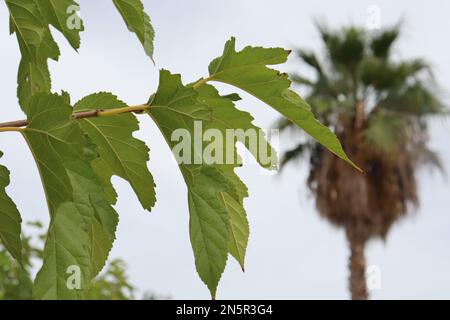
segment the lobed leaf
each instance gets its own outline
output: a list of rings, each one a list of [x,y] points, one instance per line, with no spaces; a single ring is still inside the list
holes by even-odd
[[[212,296],[214,297],[219,280],[225,268],[228,251],[228,216],[218,197],[219,192],[223,191],[219,183],[209,187],[204,180],[212,181],[220,174],[210,169],[194,164],[194,159],[201,159],[201,155],[193,153],[192,164],[186,163],[180,163],[180,168],[188,188],[188,196],[190,215],[190,235],[197,271],[200,277],[210,290]],[[151,100],[148,113],[159,127],[169,146],[173,149],[177,143],[172,140],[172,133],[176,130],[182,128],[191,133],[194,133],[195,121],[209,121],[211,117],[211,109],[197,101],[198,94],[194,89],[186,87],[182,84],[179,75],[173,75],[163,69],[160,74],[160,82],[158,90]]]
[[[208,287],[214,299],[217,287],[226,264],[228,253],[232,254],[243,267],[248,236],[248,224],[243,206],[243,200],[247,195],[247,188],[235,173],[234,168],[240,165],[235,145],[238,140],[248,147],[258,161],[265,167],[270,167],[270,163],[264,163],[258,151],[264,150],[271,155],[275,153],[262,135],[258,135],[256,142],[258,148],[250,149],[250,142],[244,138],[236,138],[232,141],[231,156],[225,142],[222,150],[214,150],[223,153],[222,161],[216,161],[207,157],[204,152],[208,147],[208,142],[191,139],[200,139],[204,136],[196,137],[199,123],[205,133],[209,129],[214,129],[225,138],[227,129],[253,130],[260,131],[252,122],[253,118],[247,113],[238,110],[230,99],[220,96],[216,89],[209,85],[199,87],[183,85],[179,75],[173,75],[163,69],[160,74],[160,84],[156,94],[150,99],[148,113],[159,127],[168,144],[175,154],[187,186],[190,215],[190,236],[196,263],[196,267],[200,277]],[[184,155],[176,154],[177,146],[180,142],[174,133],[181,128],[189,134],[189,149],[192,155],[189,159],[182,159]]]
[[[229,227],[229,252],[239,263],[244,271],[246,249],[249,237],[249,225],[243,203],[244,198],[248,196],[248,191],[245,185],[234,172],[234,168],[242,163],[237,156],[235,145],[239,141],[247,148],[262,167],[269,169],[274,169],[277,164],[277,156],[275,151],[266,140],[263,131],[252,123],[253,118],[249,113],[238,110],[229,98],[221,96],[215,87],[206,84],[195,89],[199,93],[198,100],[212,108],[211,121],[204,124],[204,130],[215,129],[220,130],[226,137],[226,131],[232,129],[234,133],[240,130],[245,135],[238,135],[233,143],[233,154],[234,162],[226,165],[215,165],[220,168],[229,183],[233,188],[227,193],[221,193],[220,196],[225,208],[229,215],[230,222]],[[251,141],[251,132],[259,134],[256,138]],[[228,145],[224,145],[223,154],[230,153],[227,149]]]
[[[246,47],[238,53],[235,48],[235,38],[232,38],[226,43],[223,55],[213,60],[209,67],[210,76],[202,81],[217,81],[229,84],[241,89],[251,94],[269,105],[300,127],[325,147],[332,152],[356,168],[359,169],[346,155],[336,135],[327,127],[316,120],[308,105],[300,96],[290,89],[291,82],[286,75],[266,66],[284,63],[287,59],[290,52],[281,48]]]
[[[51,88],[51,80],[48,68],[48,59],[58,60],[60,53],[59,49],[50,32],[49,23],[61,31],[75,49],[79,47],[80,41],[79,34],[83,29],[81,20],[76,14],[68,9],[77,6],[76,2],[69,0],[43,0],[39,1],[31,0],[5,0],[10,14],[10,26],[11,32],[16,34],[21,52],[22,56],[19,67],[18,78],[18,86],[17,93],[22,110],[26,112],[30,98],[37,93],[50,92]],[[80,28],[73,28],[69,21],[74,17],[79,20]]]
[[[108,117],[99,117],[83,119],[79,120],[79,123],[84,132],[88,134],[90,138],[96,146],[103,166],[97,171],[102,177],[102,181],[110,180],[112,175],[118,175],[129,182],[139,199],[142,205],[145,209],[150,210],[154,205],[156,201],[154,180],[147,167],[147,163],[149,159],[149,150],[145,143],[133,137],[133,133],[139,129],[138,121],[133,114],[129,113]],[[98,93],[87,96],[75,104],[74,111],[83,111],[99,109],[113,109],[127,106],[115,96],[108,93]]]
[[[50,90],[51,84],[50,76],[47,63],[48,58],[58,59],[59,53],[59,49],[51,36],[50,31],[42,16],[38,3],[33,0],[26,0],[22,1],[16,0],[5,0],[7,6],[10,14],[10,25],[11,33],[15,33],[18,41],[22,56],[19,67],[18,78],[18,86],[17,93],[22,110],[26,111],[28,102],[31,96],[40,92],[46,92]]]
[[[80,34],[84,29],[82,21],[76,12],[80,9],[76,1],[70,0],[40,0],[39,3],[41,11],[48,24],[50,24],[61,32],[75,50],[80,47]]]
[[[198,98],[200,102],[212,108],[212,118],[210,122],[205,124],[204,129],[217,129],[222,131],[226,136],[226,130],[233,130],[234,133],[240,130],[241,134],[236,137],[235,143],[240,142],[247,148],[262,167],[269,169],[274,169],[277,165],[277,154],[266,140],[264,132],[258,127],[251,122],[255,119],[247,112],[244,112],[236,108],[232,100],[227,97],[221,96],[215,87],[206,84],[195,89],[199,95]],[[256,138],[252,135],[256,133]]]
[[[38,5],[35,0],[5,0],[7,6],[10,14],[10,21],[11,31],[16,33],[21,51],[23,57],[29,61],[35,61],[38,54],[38,50],[42,45],[48,28],[42,18]]]

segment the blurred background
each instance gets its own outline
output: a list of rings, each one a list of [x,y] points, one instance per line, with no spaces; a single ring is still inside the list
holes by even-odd
[[[181,73],[185,84],[206,75],[209,62],[222,53],[224,43],[231,36],[236,36],[238,48],[247,45],[276,46],[294,49],[304,48],[323,53],[323,43],[314,21],[325,23],[331,29],[354,25],[364,29],[373,25],[374,13],[381,27],[392,27],[402,20],[402,34],[390,53],[394,62],[423,57],[433,68],[437,85],[433,88],[444,103],[449,104],[450,76],[450,46],[445,37],[450,28],[450,2],[442,0],[416,1],[293,1],[232,0],[222,1],[194,0],[143,0],[156,32],[155,51],[156,66],[147,58],[135,37],[124,28],[122,20],[109,0],[78,0],[86,29],[79,54],[75,53],[57,32],[55,36],[61,45],[62,53],[59,63],[50,62],[54,91],[67,90],[75,101],[93,92],[110,91],[131,105],[145,102],[158,85],[158,69],[165,68],[175,73]],[[348,299],[348,249],[345,232],[329,224],[317,214],[313,195],[306,185],[310,163],[306,159],[295,166],[286,167],[286,172],[278,176],[266,175],[255,164],[239,169],[239,174],[249,187],[250,196],[245,203],[251,227],[245,275],[231,258],[218,289],[218,299]],[[147,118],[140,117],[142,129],[137,136],[145,141],[151,149],[149,166],[157,185],[157,205],[150,214],[142,210],[128,184],[117,178],[113,178],[120,195],[117,209],[121,218],[111,259],[120,258],[126,262],[127,282],[135,287],[135,297],[139,298],[150,292],[177,299],[209,299],[209,293],[196,274],[188,234],[188,212],[185,186],[175,164],[169,160],[170,152],[158,130]],[[449,184],[440,171],[417,170],[417,192],[421,205],[393,226],[386,239],[369,241],[366,252],[367,264],[377,275],[377,285],[369,291],[372,299],[446,299],[450,298],[450,255],[447,250],[450,239],[450,216],[448,206]],[[10,133],[0,136],[0,148],[5,154],[0,162],[10,169],[12,182],[7,191],[16,203],[25,221],[42,221],[46,226],[48,218],[43,192],[33,160],[20,136]],[[2,95],[0,122],[23,118],[16,99],[16,77],[19,60],[19,50],[15,38],[8,35],[8,12],[3,2],[0,6],[1,30],[0,86]],[[447,117],[435,117],[429,122],[430,148],[438,152],[446,169],[450,159],[449,126]],[[259,127],[270,129],[278,118],[277,114],[255,99],[240,92],[245,98],[237,107],[252,112]],[[288,63],[282,67],[284,72],[314,76],[314,72],[293,53]],[[292,149],[296,140],[284,135],[279,143],[281,151]],[[26,234],[40,234],[34,227],[25,226]],[[308,93],[299,87],[299,93]]]

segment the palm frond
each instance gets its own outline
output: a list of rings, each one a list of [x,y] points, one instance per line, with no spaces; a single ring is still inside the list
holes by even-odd
[[[387,59],[389,56],[393,45],[399,36],[400,32],[399,26],[389,29],[381,31],[379,34],[372,38],[370,45],[372,52],[375,57],[383,59]]]
[[[292,162],[297,161],[303,157],[305,157],[310,150],[311,152],[312,144],[309,142],[303,142],[305,143],[300,143],[298,144],[293,148],[289,150],[284,153],[280,162],[280,173],[288,163]]]
[[[441,114],[445,113],[447,111],[445,105],[440,100],[435,93],[420,82],[418,82],[401,90],[392,89],[386,97],[380,104],[379,107],[389,110],[405,114],[416,116],[421,116]]]
[[[307,51],[303,49],[299,49],[298,48],[297,53],[300,59],[311,67],[314,68],[319,75],[323,75],[323,68],[320,63],[318,59],[314,53],[310,51]]]
[[[358,68],[359,76],[360,80],[364,83],[365,86],[371,86],[380,91],[390,89],[398,90],[411,82],[411,80],[416,82],[421,80],[421,75],[426,72],[431,75],[430,66],[421,59],[417,59],[400,63],[394,63],[375,57],[369,56],[362,60]]]
[[[431,74],[431,72],[429,64],[427,63],[422,59],[413,59],[413,60],[400,63],[399,64],[395,66],[395,70],[398,77],[398,81],[407,81],[408,78],[418,76],[425,71]]]
[[[376,152],[380,152],[386,154],[394,154],[400,150],[404,145],[406,138],[406,129],[408,124],[405,118],[381,111],[372,115],[370,119],[367,127],[364,133],[365,143],[368,150],[372,149]]]
[[[318,24],[319,31],[327,50],[328,55],[332,64],[337,70],[342,69],[352,72],[354,71],[357,65],[363,58],[366,50],[365,35],[364,30],[353,27],[345,28],[336,32],[332,32],[324,25]]]
[[[439,153],[424,146],[423,148],[419,149],[418,162],[423,165],[430,167],[430,168],[438,170],[442,175],[446,176],[446,170],[442,160],[439,154]]]
[[[313,87],[317,84],[314,81],[300,75],[296,73],[294,73],[290,75],[290,79],[295,83],[300,85],[304,85],[309,87]]]

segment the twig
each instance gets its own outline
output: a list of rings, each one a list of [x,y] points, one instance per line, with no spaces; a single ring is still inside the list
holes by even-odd
[[[72,115],[72,119],[80,119],[96,117],[100,117],[116,115],[130,112],[137,113],[141,113],[146,111],[151,106],[147,105],[140,105],[136,106],[132,106],[114,109],[107,109],[109,110],[100,109],[78,112],[77,112]],[[5,131],[21,131],[16,129],[28,126],[28,120],[17,120],[8,122],[0,123],[0,132]]]

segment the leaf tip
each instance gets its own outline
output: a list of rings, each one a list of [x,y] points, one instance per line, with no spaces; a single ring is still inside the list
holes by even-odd
[[[347,157],[347,162],[354,168],[362,174],[366,175],[366,172],[362,169],[356,164],[351,160],[348,158]]]

